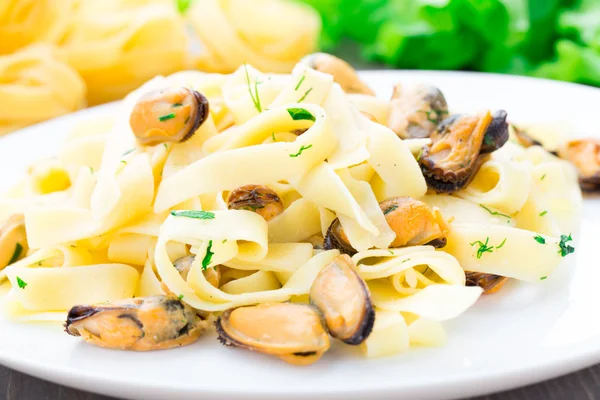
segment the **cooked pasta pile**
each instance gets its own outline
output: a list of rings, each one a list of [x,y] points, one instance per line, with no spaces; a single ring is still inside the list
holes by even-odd
[[[581,199],[575,169],[537,146],[526,148],[511,140],[483,156],[493,121],[489,113],[443,123],[433,123],[431,137],[402,139],[387,126],[394,103],[363,94],[346,94],[342,88],[344,81],[310,67],[316,65],[303,61],[289,74],[264,74],[247,64],[230,75],[186,72],[155,78],[131,93],[119,105],[113,118],[86,122],[72,131],[57,157],[31,166],[22,182],[0,201],[0,220],[23,213],[27,240],[10,249],[12,263],[0,272],[13,285],[5,299],[7,313],[22,321],[63,320],[71,308],[68,325],[92,315],[70,307],[152,296],[168,296],[183,307],[195,310],[205,322],[225,311],[217,323],[222,341],[280,356],[288,361],[291,356],[244,343],[230,332],[236,310],[259,313],[264,322],[280,312],[274,303],[291,302],[299,319],[315,325],[307,300],[320,309],[318,296],[327,294],[328,308],[357,279],[355,292],[366,281],[364,309],[376,318],[363,324],[363,336],[341,339],[361,346],[368,357],[394,354],[418,345],[437,346],[446,341],[442,322],[457,317],[475,303],[483,291],[496,291],[507,277],[537,284],[546,279],[572,250],[570,233],[576,231]],[[474,177],[448,190],[448,182],[435,181],[440,159],[461,146],[480,148],[472,161]],[[162,108],[154,124],[180,124],[193,130],[183,140],[165,135],[161,129],[143,131],[144,124]],[[79,329],[86,340],[109,347],[149,349],[109,342],[103,333]],[[337,265],[345,284],[328,286],[324,271]],[[460,143],[449,146],[440,135],[446,130],[461,137]],[[293,356],[322,354],[323,340],[316,350],[293,351]],[[330,334],[339,337],[324,310]],[[315,281],[329,289],[319,293]],[[139,145],[142,136],[150,145]]]

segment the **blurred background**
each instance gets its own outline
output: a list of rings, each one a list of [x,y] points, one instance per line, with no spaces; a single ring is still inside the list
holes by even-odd
[[[83,108],[119,99],[148,79],[186,69],[195,69],[216,73],[230,73],[245,62],[265,72],[289,72],[305,54],[320,50],[332,53],[363,69],[391,68],[483,71],[534,76],[600,86],[600,0],[0,0],[0,136],[28,125]]]

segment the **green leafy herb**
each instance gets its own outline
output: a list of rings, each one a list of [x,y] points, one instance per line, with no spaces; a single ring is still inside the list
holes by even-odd
[[[122,157],[123,157],[131,153],[137,149],[135,148],[131,148],[133,149],[130,149],[124,152],[121,156]]]
[[[481,204],[480,203],[480,207],[484,208],[487,211],[492,215],[495,215],[505,217],[511,219],[512,217],[506,214],[501,213],[494,211],[491,210],[485,206]]]
[[[206,270],[210,263],[211,263],[212,257],[215,254],[211,251],[212,247],[213,241],[209,239],[209,244],[208,244],[206,253],[202,261],[202,270]]]
[[[567,237],[566,235],[561,235],[560,241],[558,245],[559,245],[559,254],[563,257],[567,256],[569,254],[574,253],[575,249],[575,248],[570,245],[566,243],[573,240],[571,236],[571,234],[570,233]]]
[[[189,8],[194,0],[176,0],[176,3],[178,11],[182,14],[185,14],[186,12]]]
[[[303,75],[299,81],[295,88],[295,91],[297,91],[301,85],[302,83],[305,79],[305,75]]]
[[[533,238],[539,243],[542,244],[546,244],[546,239],[539,235],[537,235]]]
[[[389,250],[387,251],[392,255],[396,254],[392,251],[390,250]]]
[[[20,257],[22,253],[23,249],[23,246],[18,242],[17,242],[14,249],[13,254],[8,264],[8,265],[12,264],[17,261]]]
[[[304,94],[298,101],[298,103],[301,103],[308,95],[313,89],[314,88],[309,88]]]
[[[478,245],[479,247],[476,254],[477,259],[480,259],[483,254],[487,252],[492,253],[493,251],[494,246],[489,246],[489,237],[486,237],[485,243],[481,241],[476,241],[469,244],[472,246]]]
[[[187,210],[183,211],[171,211],[171,215],[173,216],[180,217],[184,217],[198,219],[204,219],[208,220],[213,219],[215,218],[215,214],[213,212],[200,210]]]
[[[172,107],[174,108],[178,108],[183,106],[183,104],[181,103],[176,103],[172,104]]]
[[[545,210],[539,214],[539,216],[543,216],[547,214],[547,211]]]
[[[247,84],[248,86],[248,90],[251,97],[253,103],[257,111],[260,113],[262,112],[262,109],[258,91],[258,83],[256,79],[255,78],[254,85],[254,94],[253,92],[247,67],[247,64],[244,63],[244,66]]]
[[[412,259],[408,258],[404,260],[401,262],[401,264],[407,262],[411,260]]]
[[[274,132],[272,132],[272,138],[273,142],[277,142]]]
[[[17,283],[19,287],[19,288],[24,289],[28,284],[21,279],[21,278],[17,276],[16,279],[17,279]]]
[[[418,154],[416,158],[416,161],[420,161],[421,158],[423,154],[424,149],[422,148]]]
[[[295,154],[291,154],[288,156],[293,157],[297,157],[301,155],[303,151],[311,148],[312,146],[312,144],[305,146],[302,145],[298,152]]]
[[[93,174],[94,173],[94,169],[91,167],[89,167],[90,173]]]
[[[178,297],[179,300],[182,300],[184,297],[183,293],[182,295],[181,293]]]
[[[395,210],[398,208],[398,205],[394,204],[392,205],[388,208],[385,210],[383,214],[386,215]]]
[[[547,276],[544,276],[539,279],[541,280],[546,280],[547,278]]]
[[[165,115],[158,118],[161,122],[171,119],[175,118],[175,114],[174,113],[170,113],[170,114]]]
[[[507,238],[505,238],[501,243],[500,245],[496,246],[496,249],[499,249],[503,247],[507,240]]]
[[[120,163],[127,164],[127,161],[123,160],[120,160]]]
[[[540,180],[544,180],[546,176],[546,174],[543,174],[540,179]]]
[[[168,149],[168,144],[167,143],[163,143],[164,148],[167,149]]]
[[[287,110],[293,120],[306,120],[315,121],[316,119],[313,114],[312,114],[307,110],[303,108],[288,108]]]
[[[224,245],[227,241],[227,239],[224,239],[222,242]]]

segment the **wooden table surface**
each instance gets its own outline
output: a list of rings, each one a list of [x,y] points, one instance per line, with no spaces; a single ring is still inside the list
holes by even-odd
[[[593,400],[600,399],[600,365],[559,378],[522,388],[502,393],[479,397],[471,400]],[[50,383],[0,366],[0,399],[11,400],[114,400],[113,398],[89,393]]]

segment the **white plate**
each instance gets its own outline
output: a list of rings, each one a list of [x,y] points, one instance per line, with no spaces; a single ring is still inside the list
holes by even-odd
[[[414,350],[402,355],[379,359],[365,359],[348,346],[335,345],[320,362],[308,367],[294,367],[266,356],[222,347],[211,333],[189,347],[160,352],[138,353],[106,350],[89,345],[64,333],[57,326],[16,324],[0,319],[0,362],[12,368],[68,386],[115,396],[144,399],[189,398],[240,400],[301,399],[434,399],[466,397],[515,387],[564,374],[600,361],[600,289],[600,268],[596,251],[600,230],[600,202],[586,198],[582,231],[576,237],[576,254],[568,257],[553,276],[537,285],[514,283],[498,294],[484,298],[463,316],[446,324],[449,340],[447,347]],[[512,120],[554,123],[570,122],[576,134],[599,134],[597,108],[600,103],[600,90],[569,84],[504,76],[466,73],[410,72],[364,72],[363,77],[382,95],[388,96],[393,83],[400,80],[429,82],[443,89],[452,110],[479,110],[483,108],[505,108]],[[28,163],[39,157],[55,154],[65,134],[75,121],[88,116],[111,112],[116,107],[112,104],[87,110],[32,127],[0,140],[0,189],[15,180]]]

